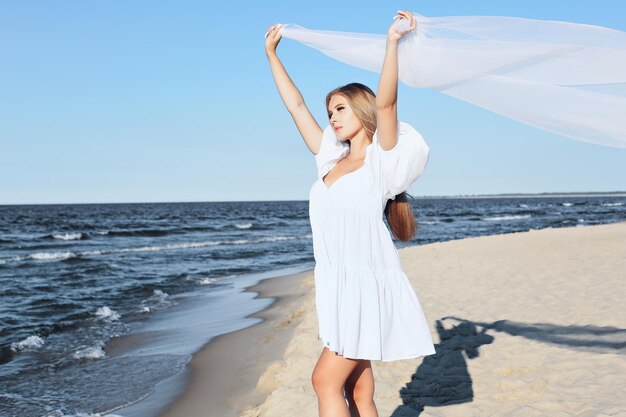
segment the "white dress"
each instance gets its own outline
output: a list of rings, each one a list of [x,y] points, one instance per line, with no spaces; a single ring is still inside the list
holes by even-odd
[[[309,213],[312,231],[315,266],[314,271],[319,337],[325,347],[347,358],[389,361],[422,357],[435,353],[428,323],[416,294],[402,268],[398,253],[383,218],[386,202],[402,192],[423,173],[428,160],[429,148],[419,133],[409,124],[398,122],[398,144],[387,152],[379,146],[375,132],[372,143],[367,147],[364,165],[357,170],[344,175],[327,188],[322,179],[336,163],[349,153],[349,145],[338,140],[330,124],[324,131],[320,151],[315,155],[318,171],[318,178],[310,190]]]

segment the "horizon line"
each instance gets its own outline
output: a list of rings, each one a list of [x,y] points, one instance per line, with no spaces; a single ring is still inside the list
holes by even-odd
[[[435,199],[458,198],[512,198],[527,197],[527,198],[538,197],[626,197],[626,191],[598,191],[594,192],[553,192],[531,193],[509,193],[487,194],[469,194],[447,195],[428,195],[414,196],[409,193],[406,193],[413,199]],[[191,204],[214,203],[234,203],[257,202],[282,202],[309,201],[307,200],[289,200],[280,199],[276,200],[225,200],[203,201],[150,201],[102,202],[40,203],[0,203],[0,206],[28,206],[51,205],[95,205],[118,204]]]

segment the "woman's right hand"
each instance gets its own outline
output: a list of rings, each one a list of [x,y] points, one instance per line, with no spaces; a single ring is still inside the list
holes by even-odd
[[[282,24],[278,23],[269,28],[266,34],[266,38],[265,43],[266,54],[273,53],[276,49],[279,42],[282,37],[279,33]]]
[[[404,36],[411,31],[416,30],[416,20],[412,13],[408,11],[398,11],[394,18],[394,23],[391,24],[388,30],[387,39],[392,41],[397,42]],[[398,30],[403,26],[399,26],[399,22],[400,18],[406,20],[406,24],[403,32]]]

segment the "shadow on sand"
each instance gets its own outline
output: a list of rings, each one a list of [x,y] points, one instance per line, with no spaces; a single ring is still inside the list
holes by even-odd
[[[626,330],[613,327],[583,326],[563,326],[541,323],[523,323],[501,320],[492,323],[474,322],[456,317],[447,317],[436,321],[436,328],[441,342],[435,345],[436,353],[425,358],[404,388],[399,391],[403,403],[394,410],[391,417],[418,417],[426,406],[437,407],[473,401],[472,380],[468,372],[466,360],[477,358],[479,354],[479,347],[494,342],[494,337],[485,332],[489,331],[502,332],[512,335],[569,348],[597,353],[626,353]],[[442,320],[456,320],[460,322],[449,329],[444,328]]]

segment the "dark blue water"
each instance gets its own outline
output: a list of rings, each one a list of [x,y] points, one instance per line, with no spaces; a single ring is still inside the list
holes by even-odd
[[[307,201],[289,202],[253,202],[0,206],[0,416],[57,416],[108,411],[143,398],[151,392],[156,382],[181,372],[193,352],[152,349],[140,357],[124,355],[123,350],[115,347],[116,340],[133,340],[130,336],[145,334],[162,314],[182,311],[186,304],[203,299],[203,317],[197,318],[199,325],[211,322],[213,327],[226,323],[217,333],[234,330],[233,313],[226,317],[233,282],[239,277],[291,268],[313,268],[313,258]],[[418,224],[418,234],[412,242],[396,244],[400,247],[479,236],[552,228],[612,223],[626,221],[626,196],[609,197],[434,198],[412,201]]]

